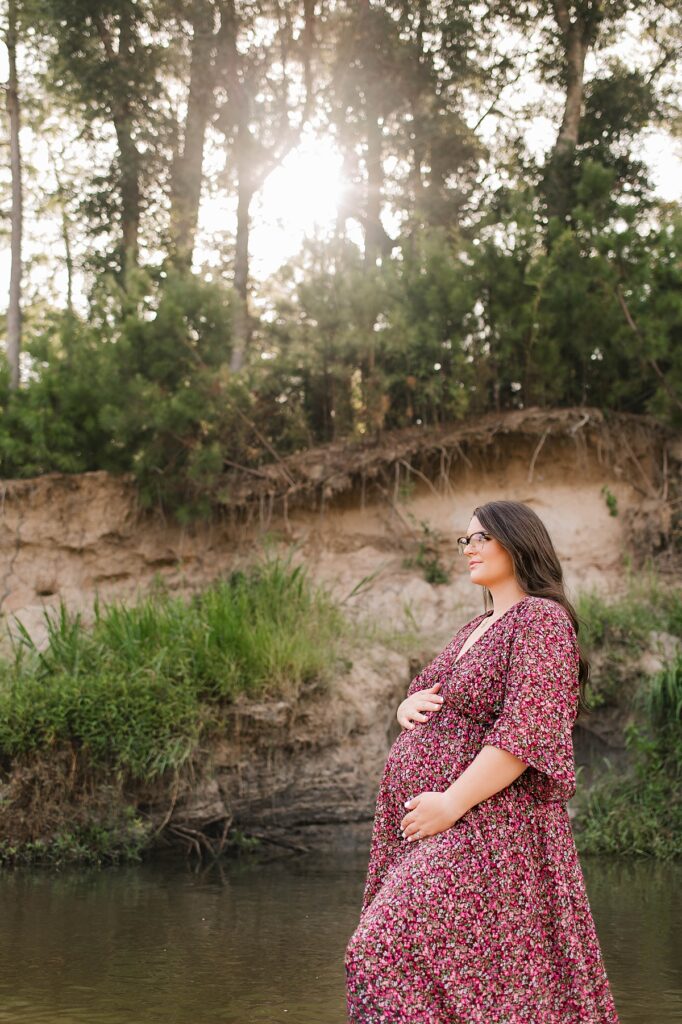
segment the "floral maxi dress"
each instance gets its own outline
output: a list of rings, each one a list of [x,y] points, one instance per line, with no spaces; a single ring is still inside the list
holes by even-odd
[[[349,1024],[619,1024],[595,928],[566,805],[576,788],[572,730],[577,713],[579,652],[574,627],[564,608],[553,600],[530,595],[510,607],[457,659],[467,638],[489,613],[483,613],[464,625],[442,652],[412,680],[407,695],[441,681],[442,707],[396,737],[380,782],[360,921],[346,948],[345,967]],[[407,800],[423,792],[446,790],[486,744],[506,749],[528,766],[513,783],[473,807],[445,832],[408,842],[399,831]]]

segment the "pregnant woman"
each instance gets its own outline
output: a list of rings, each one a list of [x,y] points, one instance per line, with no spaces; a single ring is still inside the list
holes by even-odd
[[[402,728],[390,751],[379,787],[368,869],[359,923],[347,946],[345,960],[349,1024],[619,1024],[591,911],[566,805],[576,788],[571,735],[588,671],[578,646],[576,614],[565,596],[561,566],[545,526],[533,510],[519,502],[495,501],[478,507],[458,547],[468,557],[470,580],[482,588],[488,610],[464,625],[441,653],[413,679],[397,716]]]

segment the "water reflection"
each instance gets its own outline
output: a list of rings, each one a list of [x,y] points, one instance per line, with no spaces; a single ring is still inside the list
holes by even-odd
[[[0,877],[0,1024],[255,1024],[290,1021],[299,1024],[346,1024],[343,957],[346,942],[357,923],[367,854],[337,857],[314,855],[261,865],[229,862],[198,874],[182,866],[147,865],[102,871],[70,870],[58,874],[21,870]],[[583,858],[583,865],[590,899],[622,1024],[671,1024],[682,1020],[681,939],[682,866]]]
[[[665,864],[649,861],[583,857],[581,862],[614,996],[622,1024],[680,1024],[682,1020],[682,863]]]

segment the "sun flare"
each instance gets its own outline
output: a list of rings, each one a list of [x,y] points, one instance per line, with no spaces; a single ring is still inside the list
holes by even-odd
[[[264,185],[255,213],[252,235],[252,251],[257,264],[253,270],[260,276],[268,273],[299,250],[304,237],[327,233],[336,217],[343,186],[342,175],[342,159],[331,138],[308,136],[270,175]]]

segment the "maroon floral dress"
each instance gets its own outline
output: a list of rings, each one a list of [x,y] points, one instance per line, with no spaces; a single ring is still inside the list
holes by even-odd
[[[619,1024],[602,957],[566,805],[576,788],[572,735],[578,700],[578,645],[573,625],[564,608],[552,599],[527,596],[512,606],[456,661],[468,636],[489,613],[482,613],[464,626],[441,653],[412,680],[407,695],[441,681],[442,707],[410,730],[403,730],[392,745],[379,787],[367,875],[359,923],[346,948],[345,963],[348,1016],[354,1024]],[[513,783],[476,805],[444,832],[409,842],[400,835],[406,800],[423,792],[446,790],[487,744],[512,752],[528,766]]]

